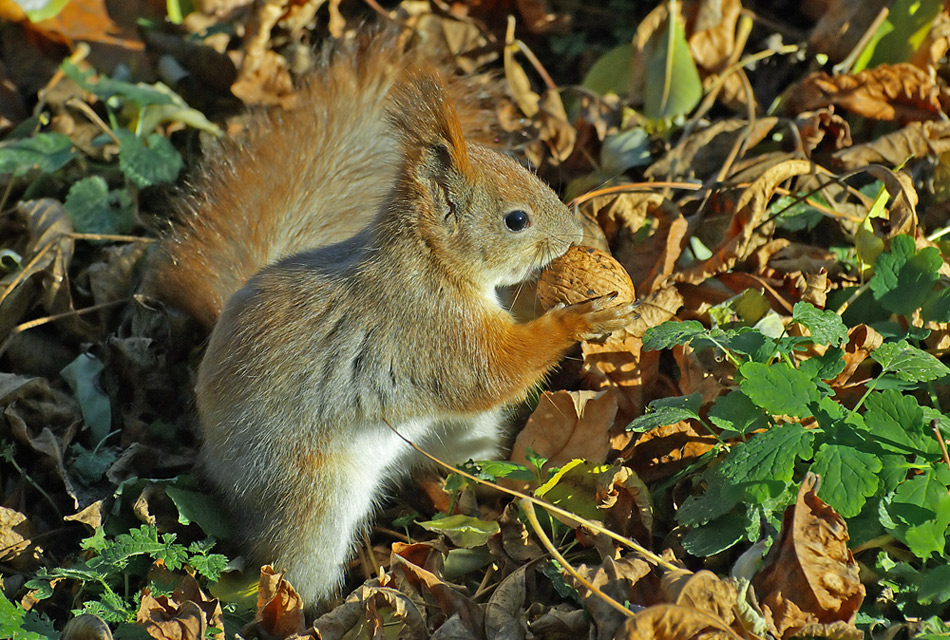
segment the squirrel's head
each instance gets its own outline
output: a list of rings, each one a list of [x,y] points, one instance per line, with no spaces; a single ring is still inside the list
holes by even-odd
[[[394,213],[405,211],[413,214],[392,223],[415,226],[404,231],[417,234],[433,257],[445,265],[447,272],[479,287],[497,287],[521,282],[567,250],[570,245],[581,241],[582,229],[578,219],[543,182],[512,159],[483,146],[466,144],[454,109],[436,72],[425,68],[408,70],[393,88],[390,118],[400,132],[405,156],[395,192]]]

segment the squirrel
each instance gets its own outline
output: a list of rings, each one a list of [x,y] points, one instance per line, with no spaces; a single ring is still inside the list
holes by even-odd
[[[512,159],[463,135],[463,127],[477,132],[479,111],[464,95],[473,85],[445,78],[436,66],[400,51],[390,39],[378,38],[329,54],[303,90],[302,109],[255,115],[243,142],[229,143],[210,157],[184,206],[184,216],[164,238],[153,276],[160,297],[213,329],[198,370],[196,393],[203,474],[231,507],[251,559],[282,569],[310,610],[317,610],[339,591],[355,538],[371,517],[377,500],[424,461],[397,433],[448,463],[496,457],[501,452],[505,405],[524,399],[575,342],[622,328],[631,309],[611,305],[609,297],[552,309],[529,321],[519,323],[500,302],[495,289],[526,281],[583,237],[581,223],[547,185]]]

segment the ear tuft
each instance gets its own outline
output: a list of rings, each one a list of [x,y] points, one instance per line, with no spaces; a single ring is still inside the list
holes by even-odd
[[[407,68],[391,89],[391,101],[388,110],[389,118],[399,130],[408,148],[420,151],[432,148],[443,148],[448,151],[454,168],[462,174],[469,174],[470,168],[466,146],[457,114],[438,72],[430,66],[413,66]]]

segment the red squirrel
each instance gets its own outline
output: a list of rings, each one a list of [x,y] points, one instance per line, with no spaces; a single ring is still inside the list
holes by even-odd
[[[383,493],[423,460],[392,429],[448,463],[495,457],[500,452],[504,405],[523,399],[576,341],[623,327],[631,308],[611,306],[607,299],[557,307],[528,322],[517,322],[499,302],[495,289],[528,279],[583,237],[580,222],[536,176],[497,151],[466,139],[455,105],[459,100],[467,128],[476,128],[475,111],[462,95],[466,83],[444,82],[438,70],[380,39],[328,55],[303,91],[303,109],[257,115],[243,143],[227,145],[209,158],[180,223],[165,239],[154,277],[162,297],[214,329],[198,371],[197,398],[204,474],[231,507],[252,559],[282,569],[309,607],[317,607],[338,591],[353,543]]]

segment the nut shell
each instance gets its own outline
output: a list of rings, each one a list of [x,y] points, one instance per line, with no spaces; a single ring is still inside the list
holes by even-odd
[[[636,299],[634,286],[625,269],[607,253],[595,248],[583,246],[572,246],[567,252],[550,263],[542,272],[537,288],[537,299],[542,308],[546,310],[560,303],[567,305],[579,303],[615,292],[618,294],[611,306],[619,306],[631,303]]]

